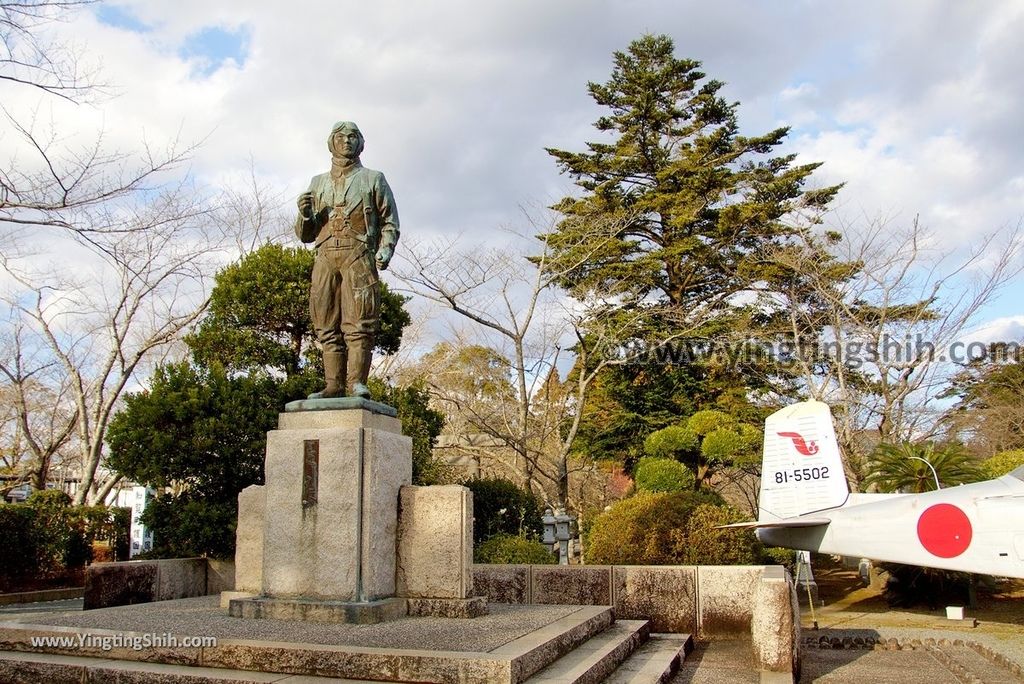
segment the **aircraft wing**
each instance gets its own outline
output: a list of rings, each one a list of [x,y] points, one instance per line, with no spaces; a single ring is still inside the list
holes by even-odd
[[[772,521],[757,521],[736,523],[719,526],[715,529],[734,528],[790,528],[813,527],[830,524],[831,519],[827,518],[819,517],[817,518],[795,518]]]

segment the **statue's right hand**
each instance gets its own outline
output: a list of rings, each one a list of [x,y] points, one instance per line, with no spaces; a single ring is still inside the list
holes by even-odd
[[[312,218],[313,210],[313,196],[311,192],[306,192],[299,195],[297,205],[300,216],[307,219]]]

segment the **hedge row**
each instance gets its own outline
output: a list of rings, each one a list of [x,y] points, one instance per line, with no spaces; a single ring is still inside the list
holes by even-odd
[[[130,521],[130,509],[95,506],[71,506],[69,497],[61,491],[49,490],[34,493],[23,504],[0,504],[0,585],[0,591],[11,591],[33,587],[40,583],[64,576],[83,567],[93,559],[92,545],[94,541],[108,541],[113,548],[115,560],[127,559]]]

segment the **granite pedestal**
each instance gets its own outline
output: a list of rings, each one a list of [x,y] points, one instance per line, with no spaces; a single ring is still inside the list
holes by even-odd
[[[239,543],[235,557],[244,561],[238,589],[258,594],[249,598],[236,598],[229,601],[230,615],[239,617],[350,622],[374,622],[405,613],[404,602],[396,599],[396,543],[400,487],[411,484],[411,439],[401,434],[401,425],[390,406],[347,398],[293,402],[279,418],[279,428],[268,433],[265,467],[266,485],[247,489],[240,498]],[[262,555],[256,568],[257,544],[253,535],[262,539]]]

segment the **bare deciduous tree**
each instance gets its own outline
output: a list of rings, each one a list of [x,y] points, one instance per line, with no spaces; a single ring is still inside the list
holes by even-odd
[[[8,130],[3,131],[8,155],[0,161],[0,242],[9,252],[21,237],[34,238],[40,229],[57,228],[91,241],[96,234],[125,232],[136,228],[121,219],[119,213],[110,209],[113,202],[129,200],[139,192],[158,193],[169,172],[178,173],[197,146],[173,141],[161,147],[144,142],[136,154],[110,148],[102,130],[90,135],[71,130],[66,121],[44,116],[42,104],[14,110],[6,97],[0,111]],[[16,89],[34,89],[59,106],[72,106],[106,94],[109,88],[99,80],[99,69],[85,64],[80,49],[47,35],[47,25],[67,19],[77,10],[95,0],[0,0],[0,86]]]
[[[933,436],[938,426],[932,404],[947,381],[955,345],[968,330],[982,307],[1021,271],[1019,230],[993,234],[979,241],[966,256],[955,263],[915,220],[908,230],[898,230],[884,221],[875,221],[861,232],[846,228],[843,239],[830,247],[834,260],[822,260],[819,244],[780,249],[773,258],[794,275],[779,294],[782,309],[789,313],[789,333],[797,345],[792,358],[799,365],[807,395],[833,405],[839,441],[851,463],[851,478],[858,483],[865,455],[879,442],[893,443]],[[856,266],[837,277],[839,263]]]
[[[196,147],[172,141],[162,149],[144,142],[137,152],[127,153],[109,146],[102,131],[90,135],[71,130],[61,112],[47,119],[23,97],[16,112],[7,98],[1,112],[9,130],[5,136],[10,156],[0,161],[0,292],[11,322],[10,345],[0,367],[15,409],[8,430],[18,449],[30,451],[37,486],[44,483],[48,460],[60,449],[75,448],[82,482],[75,500],[101,503],[116,479],[102,469],[105,429],[125,389],[136,385],[149,366],[173,350],[181,334],[203,314],[208,296],[206,281],[226,257],[247,253],[280,229],[280,201],[258,185],[252,172],[244,189],[227,188],[215,205],[189,184],[183,165]],[[76,48],[47,32],[50,23],[63,20],[92,0],[0,0],[0,86],[25,94],[35,89],[57,112],[106,94],[107,90]],[[69,406],[65,409],[29,400],[42,392]]]
[[[472,346],[494,349],[507,361],[508,391],[495,392],[483,401],[469,401],[448,391],[443,398],[449,413],[460,413],[470,428],[490,438],[464,446],[507,461],[526,485],[539,490],[552,507],[574,507],[570,481],[574,474],[584,480],[598,475],[587,459],[575,458],[573,449],[587,392],[600,372],[609,365],[630,362],[629,356],[609,353],[634,333],[634,323],[651,312],[635,301],[636,319],[623,314],[631,304],[610,293],[593,293],[586,304],[570,299],[556,286],[570,267],[552,268],[545,243],[527,240],[525,249],[461,247],[450,238],[426,244],[407,243],[393,272],[411,291],[449,309],[473,324],[470,335],[456,335],[460,342],[451,346],[454,353]],[[622,221],[589,220],[587,228],[579,233],[584,244],[577,252],[584,260],[620,230]],[[564,361],[572,363],[574,370],[564,383],[558,380],[556,368]],[[671,337],[683,336],[687,329],[679,328]],[[496,454],[495,444],[510,456]],[[431,374],[442,364],[433,363]],[[603,315],[607,311],[616,311],[614,316]]]
[[[81,484],[75,502],[102,502],[117,480],[102,471],[105,430],[122,393],[135,382],[141,365],[166,349],[202,315],[207,299],[205,280],[215,269],[218,245],[194,219],[204,214],[197,200],[185,192],[171,192],[138,205],[130,215],[122,205],[120,218],[131,230],[61,244],[62,252],[41,268],[37,256],[31,259],[2,256],[0,264],[12,283],[4,294],[4,301],[20,325],[19,359],[6,374],[11,381],[26,381],[45,368],[52,379],[51,391],[70,398],[80,461]],[[25,404],[21,423],[30,422],[32,412]]]
[[[69,465],[73,436],[77,418],[74,405],[68,401],[68,397],[52,379],[53,364],[35,362],[24,343],[25,333],[23,324],[15,323],[11,334],[3,336],[3,356],[0,360],[0,401],[3,413],[0,434],[2,440],[3,468],[13,479],[12,484],[28,481],[35,489],[44,489],[54,468]]]
[[[95,93],[100,84],[96,67],[86,62],[80,50],[69,44],[49,39],[46,35],[46,25],[63,20],[72,12],[86,5],[93,4],[96,0],[0,0],[0,81],[38,89],[47,94],[73,101],[79,101]]]

